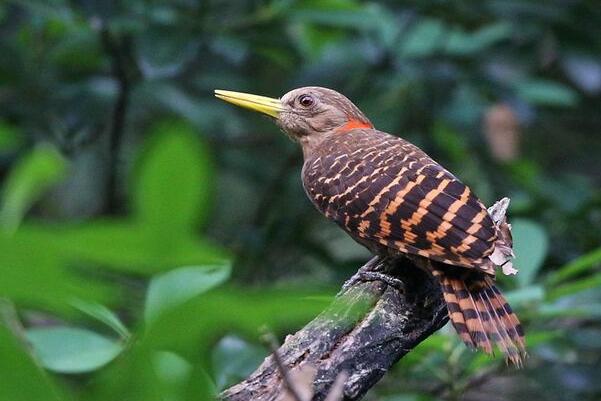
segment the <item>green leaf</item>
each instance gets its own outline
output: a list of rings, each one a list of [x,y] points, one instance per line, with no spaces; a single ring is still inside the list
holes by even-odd
[[[446,37],[447,33],[445,25],[440,21],[436,19],[425,18],[417,21],[404,36],[404,41],[401,45],[400,51],[402,57],[426,57],[433,54],[440,49]]]
[[[0,152],[6,151],[10,151],[14,150],[19,146],[21,142],[19,132],[16,128],[0,120]]]
[[[601,303],[592,303],[581,305],[567,305],[555,303],[556,304],[547,304],[539,306],[537,317],[555,318],[560,317],[564,317],[588,319],[594,319],[598,320],[601,319]]]
[[[98,303],[85,301],[80,299],[73,301],[73,304],[77,309],[105,324],[112,329],[124,339],[128,339],[130,337],[130,333],[126,326],[121,321],[117,315],[109,309],[103,305]]]
[[[32,204],[50,187],[56,183],[64,176],[66,164],[56,149],[47,145],[41,145],[36,148],[19,162],[11,172],[4,186],[0,211],[0,225],[5,231],[10,233],[16,230],[25,214]]]
[[[289,16],[296,21],[334,27],[351,29],[370,30],[378,29],[382,24],[382,19],[387,17],[382,8],[378,7],[374,4],[364,5],[366,6],[354,5],[345,8],[335,7],[313,7],[309,8],[305,7],[292,11]]]
[[[134,210],[137,220],[145,227],[160,235],[161,240],[168,241],[174,236],[190,232],[198,225],[207,214],[210,198],[213,190],[212,171],[208,151],[199,140],[198,136],[188,124],[175,120],[161,122],[152,131],[152,137],[142,158],[134,188]]]
[[[268,354],[268,351],[263,347],[252,344],[236,336],[226,336],[216,345],[212,353],[213,369],[217,386],[219,389],[223,389],[244,379],[256,369]]]
[[[204,369],[202,365],[197,365],[189,384],[189,395],[188,399],[207,399],[214,400],[219,398],[219,396],[217,388],[211,377],[206,369]]]
[[[163,392],[165,384],[158,375],[162,373],[155,359],[156,351],[140,346],[140,341],[137,342],[112,363],[102,370],[101,375],[94,375],[94,379],[99,379],[96,386],[85,386],[85,393],[79,399],[88,401],[101,401],[114,400],[116,394],[119,400],[136,401],[181,401],[181,399],[171,399]]]
[[[19,342],[7,329],[1,322],[0,325],[0,376],[1,380],[0,391],[0,400],[39,401],[39,400],[54,401],[64,400],[59,391],[45,374],[36,364],[26,350],[25,345]]]
[[[184,398],[186,387],[192,373],[193,367],[187,360],[175,353],[163,351],[156,351],[152,357],[152,364],[158,380],[158,385],[162,394],[162,397],[166,400],[179,400]]]
[[[115,299],[117,294],[109,287],[108,283],[92,279],[90,275],[84,276],[80,270],[73,268],[73,257],[67,257],[68,244],[63,248],[56,242],[63,235],[60,229],[49,230],[46,226],[42,229],[30,224],[25,224],[11,236],[0,232],[0,295],[12,299],[15,303],[55,310],[72,311],[71,302],[76,298],[99,301],[110,299]]]
[[[560,331],[555,331],[547,329],[543,331],[531,331],[529,330],[527,335],[528,347],[534,347],[543,344],[549,343],[554,340],[560,339],[566,335]]]
[[[533,221],[525,219],[514,219],[512,222],[512,232],[514,240],[514,250],[516,257],[513,263],[518,268],[519,272],[517,278],[521,286],[526,286],[530,284],[536,276],[546,256],[548,249],[548,237],[543,227],[539,224]]]
[[[578,280],[569,282],[566,284],[553,288],[549,295],[549,299],[556,299],[560,297],[566,296],[573,295],[577,293],[591,289],[601,287],[601,273]]]
[[[97,370],[111,361],[120,354],[123,349],[123,345],[115,341],[88,330],[68,327],[51,327],[47,328],[36,328],[27,330],[26,337],[31,344],[36,355],[44,367],[52,371],[62,373],[83,373]]]
[[[297,9],[302,10],[325,11],[336,11],[340,12],[347,11],[358,11],[362,9],[361,5],[358,1],[354,0],[306,0],[297,4]]]
[[[506,23],[496,23],[484,27],[472,33],[467,33],[458,28],[453,30],[450,34],[447,40],[445,49],[449,54],[464,55],[472,54],[483,50],[504,39],[510,37],[512,30],[511,25]]]
[[[457,132],[441,122],[437,122],[432,132],[433,138],[438,147],[444,150],[447,156],[456,163],[462,163],[469,158],[469,149],[464,138]]]
[[[579,275],[587,272],[601,263],[601,248],[599,248],[574,260],[555,271],[548,276],[546,281],[548,286],[555,286]]]
[[[317,60],[328,50],[339,44],[344,35],[340,31],[318,25],[306,24],[302,24],[296,27],[296,33],[295,37],[299,47],[305,57],[310,60]]]
[[[54,227],[46,232],[47,240],[55,243],[67,256],[71,260],[79,260],[116,270],[148,275],[171,269],[175,266],[195,265],[220,263],[228,257],[224,250],[209,242],[195,237],[190,232],[188,237],[174,234],[171,240],[166,239],[161,242],[158,233],[152,232],[137,224],[122,219],[116,220],[95,221],[83,225]]]
[[[520,97],[531,103],[540,105],[553,106],[574,106],[579,100],[578,94],[572,89],[562,84],[556,82],[544,80],[526,80],[518,83],[515,88],[519,97]]]
[[[267,325],[274,330],[293,327],[306,322],[324,309],[326,302],[306,298],[310,294],[289,288],[276,290],[265,288],[256,291],[240,290],[233,288],[217,289],[206,293],[187,302],[176,305],[160,314],[148,329],[144,338],[146,347],[171,350],[178,352],[188,352],[192,349],[197,350],[201,347],[207,347],[226,330],[235,330],[242,335],[257,336],[259,328]]]
[[[165,311],[183,303],[223,283],[229,278],[231,270],[231,266],[228,262],[222,265],[181,267],[153,278],[148,289],[145,306],[145,310],[144,314],[146,322],[151,322],[156,319],[159,315]]]
[[[535,302],[539,302],[544,300],[545,294],[545,290],[542,286],[538,285],[530,285],[511,291],[506,292],[505,296],[508,302],[513,306]]]

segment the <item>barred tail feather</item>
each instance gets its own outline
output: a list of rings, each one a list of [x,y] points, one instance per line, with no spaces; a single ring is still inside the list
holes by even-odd
[[[479,272],[456,272],[445,270],[435,270],[434,275],[439,278],[444,298],[447,304],[450,319],[460,337],[465,344],[473,348],[479,348],[490,354],[494,352],[495,345],[505,355],[506,359],[518,367],[522,366],[523,359],[526,355],[524,333],[517,316],[513,313],[509,305],[494,283],[493,279],[489,276]]]

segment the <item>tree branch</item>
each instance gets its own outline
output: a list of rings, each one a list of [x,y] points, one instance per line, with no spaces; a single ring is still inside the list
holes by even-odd
[[[109,153],[108,158],[107,197],[107,204],[106,208],[109,214],[114,214],[119,210],[118,181],[118,164],[122,140],[125,130],[125,126],[134,72],[132,57],[132,38],[128,35],[123,35],[123,37],[117,37],[112,34],[104,22],[101,22],[100,34],[101,44],[109,56],[111,61],[111,72],[118,85],[118,91],[112,114],[112,120],[109,127],[108,148]]]
[[[314,401],[324,400],[340,373],[345,372],[344,400],[359,400],[386,372],[395,363],[427,337],[442,327],[448,320],[447,311],[437,283],[406,258],[381,260],[376,258],[368,262],[369,268],[374,267],[401,281],[405,289],[400,289],[380,281],[351,280],[348,288],[340,293],[328,308],[297,333],[287,337],[285,343],[277,350],[278,362],[270,355],[259,368],[244,381],[224,391],[220,397],[227,401],[272,401],[281,400],[286,390],[276,361],[292,372],[307,365],[316,367],[317,373],[313,382]],[[366,270],[364,266],[357,274]]]

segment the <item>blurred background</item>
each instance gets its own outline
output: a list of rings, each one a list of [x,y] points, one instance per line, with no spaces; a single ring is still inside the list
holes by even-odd
[[[259,339],[262,326],[282,337],[299,329],[322,309],[343,281],[370,256],[314,210],[300,185],[301,152],[267,119],[213,99],[215,87],[276,97],[298,86],[315,85],[337,89],[355,102],[377,127],[417,144],[471,186],[488,205],[506,195],[512,199],[510,211],[520,275],[499,280],[526,327],[530,356],[523,371],[506,367],[501,357],[491,358],[467,350],[448,327],[427,340],[395,366],[367,396],[367,400],[600,400],[601,392],[601,9],[595,0],[382,1],[366,2],[348,0],[176,1],[10,0],[0,3],[0,400],[201,400],[243,378],[269,353]]]

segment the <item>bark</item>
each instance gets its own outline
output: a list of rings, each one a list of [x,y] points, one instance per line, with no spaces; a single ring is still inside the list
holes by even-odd
[[[313,386],[313,400],[324,400],[337,377],[341,374],[345,374],[344,391],[344,400],[359,400],[388,370],[395,363],[427,337],[442,327],[448,320],[446,308],[437,283],[409,260],[404,258],[394,260],[374,258],[357,273],[356,277],[375,265],[404,284],[402,286],[387,284],[382,281],[359,281],[351,279],[347,288],[340,293],[329,307],[297,333],[286,338],[285,342],[277,351],[278,358],[268,357],[257,370],[244,381],[225,390],[221,395],[222,399],[228,401],[256,400],[271,401],[290,399],[285,387],[295,383],[282,382],[282,368],[292,373],[308,366],[316,370]]]

